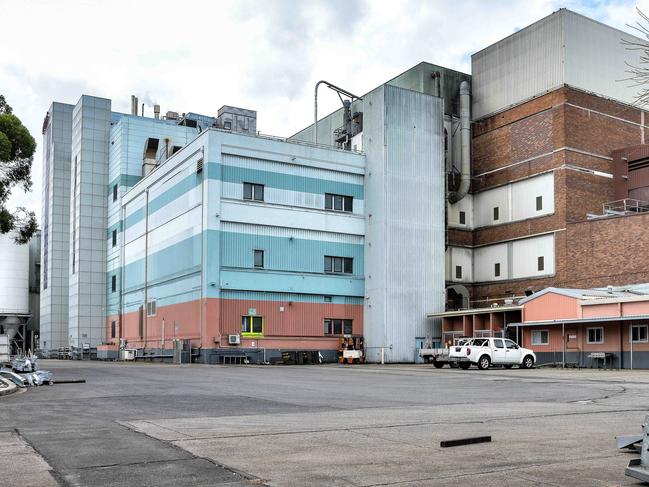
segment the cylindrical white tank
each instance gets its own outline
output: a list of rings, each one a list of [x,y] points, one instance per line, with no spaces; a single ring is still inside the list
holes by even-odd
[[[0,234],[0,315],[25,314],[29,313],[29,245],[19,245],[15,243],[12,236],[7,234]]]

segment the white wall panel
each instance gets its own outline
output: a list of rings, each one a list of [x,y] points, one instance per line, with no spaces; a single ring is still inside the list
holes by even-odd
[[[446,280],[449,281],[461,283],[468,283],[473,282],[473,249],[460,247],[448,247],[446,251]],[[462,266],[462,278],[460,279],[456,278],[456,266]]]
[[[550,172],[534,177],[530,178],[511,184],[512,217],[512,221],[522,220],[533,217],[546,215],[554,213],[554,172]],[[536,205],[537,197],[542,197],[542,209],[537,212]]]
[[[523,278],[549,275],[553,275],[555,271],[554,244],[554,234],[550,234],[537,237],[513,241],[512,244],[512,278]],[[544,256],[544,271],[539,271],[537,265],[539,256]]]
[[[511,220],[510,215],[510,190],[509,185],[506,185],[478,193],[474,195],[474,209],[475,227],[479,227],[497,224],[507,223]],[[499,219],[494,221],[494,207],[498,207]]]
[[[247,234],[258,236],[266,236],[307,240],[325,241],[330,242],[362,245],[364,242],[364,237],[360,235],[327,232],[302,229],[272,226],[257,224],[251,224],[228,222],[223,222],[221,229],[223,232],[227,232]]]
[[[173,245],[193,236],[201,233],[201,207],[199,206],[191,210],[186,212],[149,232],[148,241],[148,254],[150,255]]]
[[[474,201],[473,195],[468,194],[462,199],[456,203],[448,205],[448,223],[449,227],[464,229],[472,229],[474,226],[474,209],[473,205]],[[462,210],[465,214],[465,224],[460,224],[460,213]]]
[[[507,279],[509,275],[508,260],[508,244],[505,243],[481,247],[474,249],[474,262],[475,282],[479,282],[503,280]],[[495,264],[500,263],[500,277],[495,277]]]

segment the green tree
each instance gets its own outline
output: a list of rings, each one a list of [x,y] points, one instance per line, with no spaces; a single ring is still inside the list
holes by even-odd
[[[25,191],[29,191],[32,185],[31,174],[31,167],[36,146],[36,142],[19,118],[14,115],[11,107],[7,103],[4,96],[0,95],[0,234],[5,234],[13,230],[15,234],[14,240],[18,243],[27,243],[38,227],[34,213],[20,206],[12,212],[5,206],[14,186],[21,186]]]

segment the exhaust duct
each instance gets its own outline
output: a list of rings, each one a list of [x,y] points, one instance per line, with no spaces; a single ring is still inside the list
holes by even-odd
[[[461,179],[457,191],[451,192],[448,197],[449,203],[456,203],[467,195],[470,185],[470,150],[471,138],[470,115],[470,90],[468,81],[463,81],[460,85],[460,126],[461,148]]]

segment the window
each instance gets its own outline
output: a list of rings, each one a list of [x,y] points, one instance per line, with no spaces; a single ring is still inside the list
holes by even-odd
[[[263,317],[259,316],[242,316],[242,326],[241,330],[243,335],[263,335]]]
[[[114,230],[112,232],[112,247],[115,247],[117,244],[117,232],[118,231]]]
[[[536,199],[536,211],[541,211],[543,208],[542,196],[537,196]]]
[[[325,196],[325,209],[330,210],[336,211],[353,212],[353,198],[349,196],[338,195],[326,193]]]
[[[648,325],[632,325],[632,343],[644,343],[648,342]]]
[[[157,301],[155,300],[151,300],[147,302],[147,317],[151,317],[156,315],[157,311]]]
[[[587,328],[587,344],[595,344],[604,343],[604,331],[603,327],[599,327],[595,328]]]
[[[118,187],[116,183],[113,187],[112,192],[113,198],[113,202],[116,202],[118,197]]]
[[[112,320],[114,321],[111,321],[111,338],[115,338],[116,336],[116,321]]]
[[[143,335],[143,324],[144,320],[143,316],[144,312],[144,308],[141,304],[138,309],[138,336],[141,338]]]
[[[324,296],[324,302],[331,303],[332,301],[332,296]]]
[[[455,269],[455,278],[458,279],[462,279],[462,267],[460,266],[456,266]]]
[[[251,183],[243,183],[243,199],[258,201],[264,201],[264,185]]]
[[[495,339],[494,342],[494,346],[497,348],[504,348],[503,340],[499,339]]]
[[[342,257],[324,256],[324,271],[328,273],[336,273],[353,274],[353,258]]]
[[[466,212],[464,211],[460,211],[459,214],[459,223],[463,225],[466,224]]]
[[[532,345],[549,345],[549,334],[548,330],[532,330]]]
[[[511,340],[505,339],[505,344],[506,348],[512,350],[512,349],[515,350],[519,348],[517,344]]]
[[[264,251],[262,250],[254,250],[254,267],[257,268],[263,268],[264,266]]]
[[[499,219],[499,207],[494,207],[493,210],[493,219],[494,221],[498,221]]]
[[[111,292],[115,292],[116,290],[116,275],[113,275],[111,278]]]
[[[495,263],[494,268],[494,273],[495,277],[500,277],[500,263]]]
[[[324,335],[348,335],[352,334],[352,320],[348,319],[332,319],[328,318],[324,320]]]
[[[544,256],[539,256],[537,259],[537,267],[538,271],[544,271]]]

